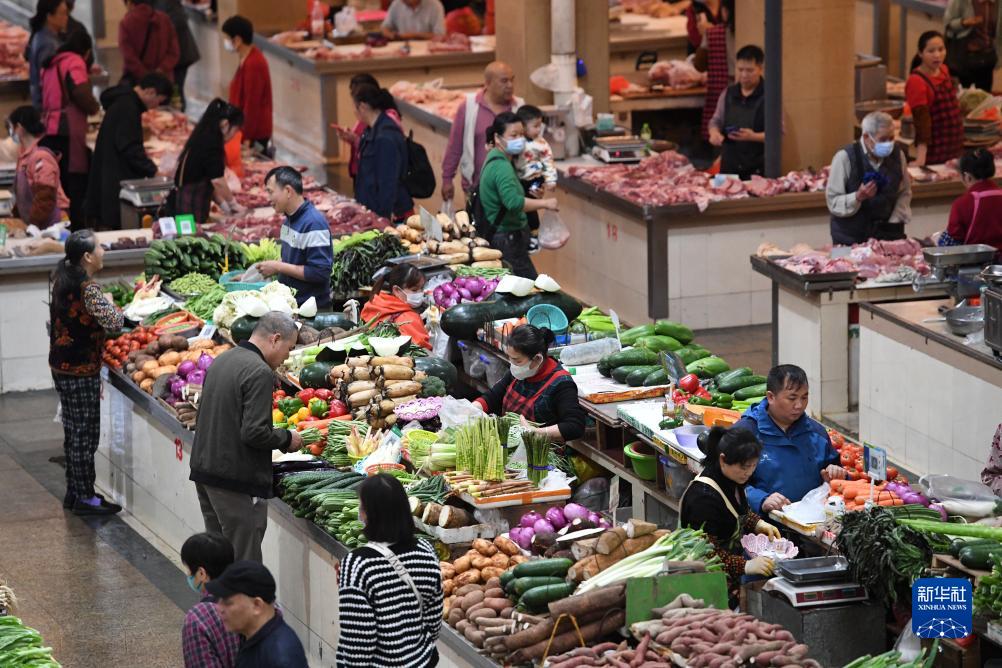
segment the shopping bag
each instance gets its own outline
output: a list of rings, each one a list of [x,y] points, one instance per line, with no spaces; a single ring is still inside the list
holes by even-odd
[[[543,210],[540,215],[539,242],[541,247],[550,250],[555,250],[564,246],[569,238],[571,232],[562,221],[558,213],[548,210]]]

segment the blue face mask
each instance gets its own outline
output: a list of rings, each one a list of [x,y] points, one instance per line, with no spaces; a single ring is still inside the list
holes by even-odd
[[[203,590],[202,585],[198,584],[195,580],[196,575],[187,575],[186,578],[189,588],[193,591],[198,594],[204,594]]]
[[[887,141],[885,142],[874,142],[874,147],[873,152],[874,156],[882,159],[888,157],[894,151],[895,141]]]
[[[517,138],[507,140],[506,151],[509,155],[519,155],[525,150],[526,141],[524,137],[519,137]]]

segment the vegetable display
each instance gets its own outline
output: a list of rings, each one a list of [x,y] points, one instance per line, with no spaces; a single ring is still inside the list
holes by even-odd
[[[185,302],[185,309],[204,320],[211,320],[216,308],[227,294],[225,288],[218,284],[215,284],[211,287]]]
[[[397,423],[398,417],[395,411],[397,407],[416,400],[422,389],[420,381],[424,380],[425,374],[414,369],[414,358],[396,355],[392,356],[363,355],[347,358],[345,363],[330,368],[326,378],[333,387],[333,393],[351,409],[355,419],[368,421],[371,426],[378,428],[389,427]]]
[[[146,275],[151,276],[156,274],[166,281],[171,281],[192,272],[200,272],[215,281],[225,271],[244,268],[246,264],[244,253],[239,244],[228,241],[220,235],[215,234],[208,238],[185,236],[174,239],[159,239],[153,242],[144,257]]]
[[[478,277],[460,277],[451,282],[440,285],[433,290],[433,297],[436,305],[443,309],[447,309],[465,301],[481,302],[492,295],[500,279],[486,279]]]
[[[171,291],[178,295],[191,296],[200,295],[218,286],[218,284],[216,280],[205,274],[197,272],[191,272],[171,281],[168,286]]]
[[[522,317],[534,306],[541,304],[548,304],[561,309],[570,322],[581,313],[581,305],[571,297],[561,292],[540,292],[521,297],[510,294],[495,293],[490,299],[479,302],[462,303],[448,309],[442,314],[441,323],[442,330],[447,334],[460,340],[477,340],[477,329],[482,328],[485,322]]]
[[[240,247],[244,253],[246,260],[247,266],[264,261],[273,261],[281,259],[281,245],[273,239],[267,237],[262,239],[257,243],[239,243]]]
[[[526,452],[526,472],[529,480],[538,485],[548,474],[549,470],[550,439],[544,433],[534,430],[523,432],[522,437]]]
[[[238,318],[246,316],[258,318],[270,311],[275,310],[291,315],[295,313],[297,305],[294,295],[289,287],[277,281],[273,281],[259,290],[245,290],[226,293],[212,314],[212,319],[218,328],[229,329]]]
[[[930,647],[921,651],[918,657],[911,661],[904,661],[900,652],[896,651],[890,651],[877,656],[865,655],[848,664],[843,668],[932,668],[938,655],[939,639],[935,639]]]
[[[505,479],[504,460],[504,453],[499,436],[497,419],[493,417],[486,417],[473,420],[456,432],[456,464],[457,468],[467,471],[475,478],[488,481],[501,481]]]
[[[24,625],[19,618],[11,616],[0,616],[0,666],[15,668],[60,668],[60,664],[51,656],[52,648],[44,646],[39,632]]]
[[[335,243],[331,279],[333,295],[337,298],[347,298],[357,293],[359,287],[372,285],[373,275],[387,260],[406,254],[407,249],[398,236],[370,231],[352,235]]]

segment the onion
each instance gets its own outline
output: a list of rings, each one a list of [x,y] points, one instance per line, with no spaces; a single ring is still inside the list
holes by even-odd
[[[542,517],[535,511],[531,511],[528,513],[524,514],[520,520],[519,525],[524,528],[532,528],[537,520],[542,519]]]
[[[207,353],[203,352],[199,357],[197,363],[198,369],[204,371],[208,369],[212,364],[214,360],[212,356]]]
[[[458,292],[460,296],[464,299],[472,299],[471,292],[466,288],[459,288]]]
[[[193,371],[195,371],[197,367],[194,361],[186,360],[179,365],[177,372],[180,377],[185,378]]]
[[[509,538],[517,544],[519,542],[521,535],[524,530],[522,527],[518,526],[510,529],[509,532]]]
[[[171,395],[175,397],[181,397],[184,389],[187,384],[183,378],[178,377],[170,382],[170,387]]]
[[[532,538],[535,534],[534,530],[531,528],[521,528],[515,541],[517,545],[524,550],[528,550],[531,545]]]
[[[600,514],[596,512],[589,512],[587,519],[597,526],[599,525],[602,518]]]
[[[552,523],[546,519],[541,518],[536,521],[533,526],[533,530],[535,534],[546,533],[555,533],[555,529]]]
[[[456,286],[450,283],[447,283],[440,286],[444,294],[448,296],[454,295],[457,291]]]
[[[553,527],[559,530],[565,526],[568,522],[562,510],[557,507],[550,507],[545,514],[545,519],[551,523]]]
[[[205,371],[198,369],[199,370],[192,371],[187,378],[187,381],[189,384],[200,385],[204,383]]]
[[[571,503],[567,503],[563,509],[563,514],[568,521],[572,521],[575,519],[587,519],[590,511],[582,505],[573,502]]]
[[[943,521],[945,522],[949,520],[949,517],[944,507],[941,504],[935,503],[930,505],[929,504],[929,508],[936,510],[940,515]]]
[[[612,524],[607,520],[603,517],[601,517],[599,522],[599,526],[606,529],[612,528]]]

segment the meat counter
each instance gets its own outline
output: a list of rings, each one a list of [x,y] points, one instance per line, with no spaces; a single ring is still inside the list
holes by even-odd
[[[335,183],[335,164],[346,162],[348,155],[330,124],[336,123],[350,128],[357,122],[349,91],[349,81],[354,74],[371,72],[385,87],[401,79],[419,82],[441,79],[445,85],[475,87],[482,83],[484,67],[494,59],[494,48],[457,53],[433,53],[429,51],[429,42],[417,41],[409,42],[410,56],[396,56],[403,42],[392,42],[386,47],[373,50],[374,57],[361,58],[362,46],[336,46],[332,53],[341,55],[339,60],[316,60],[305,56],[300,52],[274,42],[262,35],[255,35],[255,44],[261,49],[269,64],[274,100],[274,140],[281,152],[288,152],[312,167],[326,169],[328,182]]]

